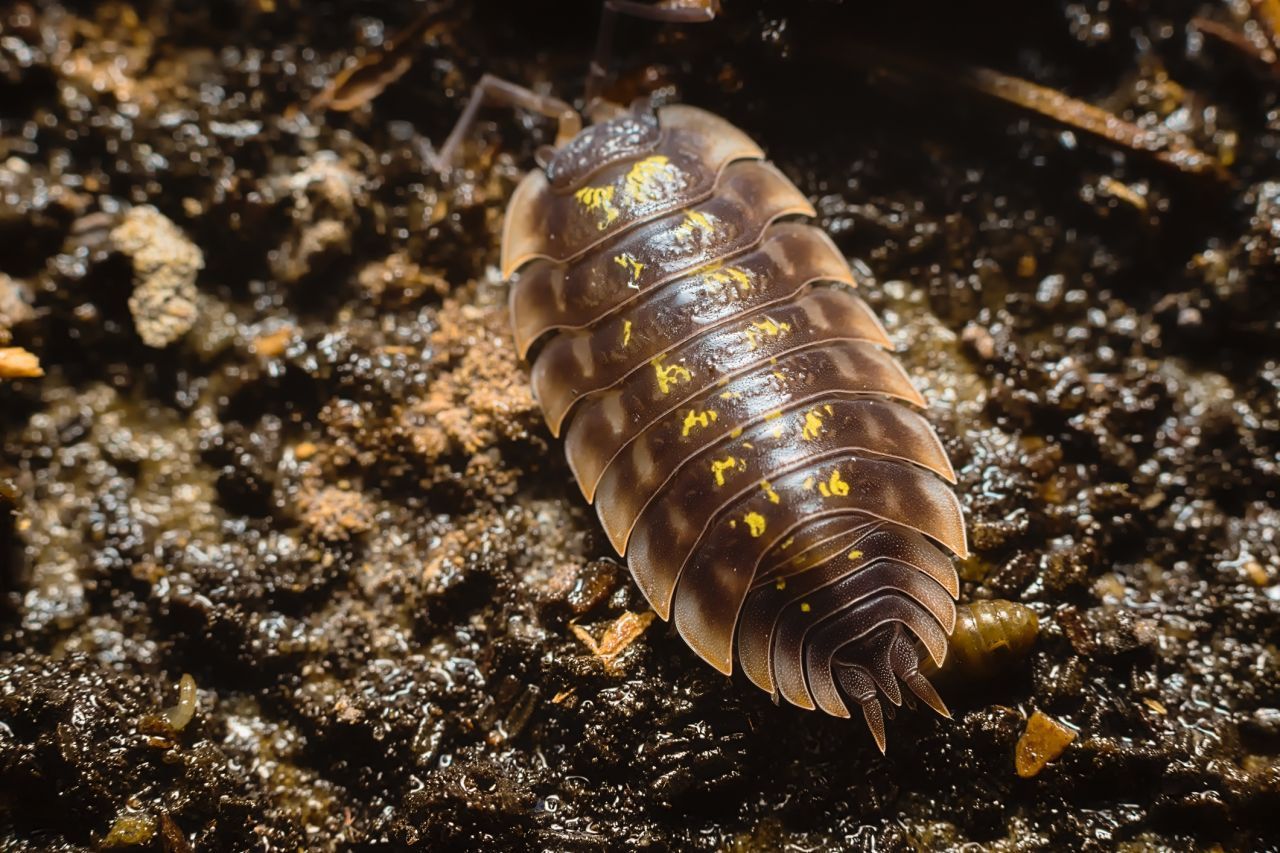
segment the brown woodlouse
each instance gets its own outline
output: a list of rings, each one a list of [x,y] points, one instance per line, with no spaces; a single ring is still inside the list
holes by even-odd
[[[940,667],[957,617],[958,576],[943,547],[962,558],[969,553],[953,469],[935,432],[917,411],[925,401],[890,354],[891,340],[871,309],[851,291],[855,283],[846,260],[823,232],[796,219],[817,215],[807,199],[743,132],[711,113],[685,105],[617,107],[596,98],[614,14],[626,12],[658,20],[708,20],[714,13],[707,3],[645,5],[606,0],[602,35],[588,85],[588,113],[599,120],[585,129],[571,105],[486,75],[439,156],[446,165],[484,100],[522,106],[560,119],[557,147],[539,152],[540,168],[528,174],[509,200],[500,263],[512,286],[511,313],[519,356],[534,353],[531,382],[552,434],[563,433],[572,474],[652,607],[705,661],[729,675],[735,655],[752,683],[796,705],[848,718],[847,700],[857,703],[882,752],[886,746],[880,694],[896,706],[904,701],[900,683],[942,715],[948,710],[921,671],[922,657]]]

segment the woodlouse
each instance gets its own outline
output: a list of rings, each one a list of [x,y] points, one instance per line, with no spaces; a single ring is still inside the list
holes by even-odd
[[[483,100],[519,105],[560,119],[560,135],[517,188],[507,208],[501,251],[502,274],[512,279],[511,315],[518,354],[533,357],[532,386],[553,435],[563,433],[571,471],[653,609],[707,662],[729,675],[735,655],[752,683],[798,706],[848,718],[850,700],[858,705],[881,750],[886,744],[880,697],[901,705],[902,685],[943,715],[949,712],[921,670],[922,657],[940,667],[956,622],[959,581],[951,560],[938,545],[963,558],[969,550],[952,468],[936,433],[918,412],[925,402],[889,351],[892,342],[871,309],[852,292],[855,282],[845,259],[824,232],[798,219],[817,215],[807,199],[742,131],[709,112],[683,105],[618,107],[596,99],[612,17],[620,11],[660,20],[708,20],[709,4],[644,4],[606,0],[602,36],[588,85],[588,113],[599,120],[585,129],[570,105],[486,75],[439,157],[447,164]]]

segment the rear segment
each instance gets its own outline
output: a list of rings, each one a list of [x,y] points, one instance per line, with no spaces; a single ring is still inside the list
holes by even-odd
[[[689,106],[651,112],[644,108],[588,129],[519,186],[508,211],[501,257],[505,275],[521,270],[510,297],[516,342],[522,356],[534,351],[533,386],[553,434],[563,433],[574,476],[651,605],[708,663],[729,674],[735,655],[754,684],[799,706],[847,717],[857,704],[882,750],[885,742],[880,698],[900,705],[903,685],[942,714],[947,711],[920,670],[922,656],[940,666],[956,619],[957,574],[938,544],[963,557],[968,550],[951,466],[933,430],[914,409],[924,402],[888,351],[889,339],[873,313],[849,288],[854,282],[841,254],[821,231],[786,217],[814,215],[806,199],[740,130]]]

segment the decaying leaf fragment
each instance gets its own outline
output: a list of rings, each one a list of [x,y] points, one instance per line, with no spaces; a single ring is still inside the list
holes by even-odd
[[[1262,69],[1273,76],[1280,76],[1280,0],[1251,0],[1245,9],[1244,19],[1229,23],[1202,16],[1196,16],[1190,22],[1194,29],[1223,43],[1253,62],[1253,67]]]
[[[1066,749],[1079,736],[1076,731],[1039,711],[1035,711],[1028,720],[1027,727],[1017,744],[1015,758],[1015,768],[1019,777],[1026,778],[1034,777],[1049,763],[1061,756]]]
[[[380,49],[373,50],[337,73],[326,87],[309,102],[308,108],[312,110],[330,109],[341,112],[352,111],[371,101],[409,70],[429,26],[439,18],[441,9],[428,7],[403,30],[388,38]]]
[[[589,648],[594,656],[602,662],[606,669],[613,670],[620,655],[645,631],[656,615],[651,611],[640,613],[626,611],[607,626],[599,641],[585,628],[574,623],[570,626],[576,638]]]
[[[36,378],[43,376],[44,372],[36,355],[20,347],[0,347],[0,379]]]
[[[1102,108],[1069,96],[1056,90],[987,68],[976,67],[966,70],[960,79],[963,84],[977,91],[1058,122],[1075,130],[1095,136],[1136,152],[1145,152],[1159,161],[1186,173],[1222,176],[1221,166],[1213,157],[1195,147],[1191,140],[1181,133],[1146,129],[1123,119]]]

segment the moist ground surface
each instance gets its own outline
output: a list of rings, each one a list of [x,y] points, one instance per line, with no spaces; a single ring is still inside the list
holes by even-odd
[[[544,429],[507,329],[506,287],[494,272],[505,199],[552,129],[529,115],[487,114],[448,184],[426,165],[485,70],[576,97],[593,37],[595,3],[458,4],[421,32],[422,48],[366,59],[426,8],[413,2],[3,3],[0,10],[0,344],[37,355],[45,376],[0,378],[0,567],[0,846],[7,850],[490,849],[1001,849],[1275,849],[1280,792],[1280,410],[1280,117],[1274,59],[1246,49],[1268,35],[1240,4],[1006,3],[967,17],[958,9],[726,1],[722,21],[684,30],[629,27],[613,97],[647,92],[716,110],[754,135],[813,201],[895,339],[957,466],[975,555],[961,566],[965,599],[1001,597],[1033,606],[1043,626],[1030,657],[995,681],[944,686],[954,720],[906,710],[890,723],[887,759],[860,725],[797,710],[707,668],[647,608],[573,485],[559,445]],[[1091,103],[1163,140],[1175,133],[1216,165],[1196,173],[989,98],[938,72],[981,64]],[[1015,746],[1036,711],[1079,732],[1063,754],[1029,779],[1015,773]],[[346,64],[361,68],[341,112],[313,102]],[[1229,34],[1205,35],[1197,15]]]

